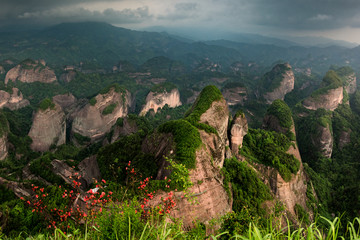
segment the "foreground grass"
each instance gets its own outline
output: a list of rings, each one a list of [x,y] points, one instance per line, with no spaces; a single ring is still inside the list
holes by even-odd
[[[305,239],[309,240],[313,239],[322,240],[332,240],[341,239],[360,240],[360,218],[355,218],[353,222],[348,223],[344,234],[339,234],[340,223],[340,219],[336,218],[332,221],[325,218],[321,217],[327,224],[326,229],[321,229],[316,222],[304,228],[301,227],[293,231],[291,226],[288,222],[287,227],[275,226],[269,221],[267,227],[261,227],[251,223],[247,231],[244,235],[238,235],[228,236],[228,232],[224,232],[217,235],[204,236],[200,233],[194,232],[185,232],[181,230],[181,225],[171,224],[164,221],[157,225],[153,225],[149,222],[147,222],[143,229],[140,237],[134,238],[135,234],[130,219],[129,221],[125,240],[146,240],[154,239],[158,240],[177,239],[213,239],[211,240],[222,239],[251,240],[264,240],[268,239],[281,240],[300,240]],[[26,236],[26,234],[21,234],[14,238],[8,238],[0,233],[0,239],[3,240],[13,239],[18,240],[40,240],[44,239],[57,240],[71,240],[104,239],[100,230],[94,227],[88,229],[87,226],[82,233],[79,229],[67,234],[58,229],[56,229],[53,233],[41,234],[34,236]],[[116,239],[123,239],[125,238],[120,238],[116,237]]]

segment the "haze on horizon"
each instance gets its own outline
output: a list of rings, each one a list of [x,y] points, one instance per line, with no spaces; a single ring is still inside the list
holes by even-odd
[[[253,33],[270,36],[319,36],[352,42],[360,43],[360,1],[356,0],[237,0],[110,0],[103,1],[99,0],[1,0],[0,17],[0,28],[7,29],[14,27],[23,29],[48,26],[64,22],[95,21],[107,22],[113,25],[137,30],[146,29],[173,29],[180,32],[196,32],[200,30],[204,35],[204,39],[219,36],[223,33],[229,32],[234,33]],[[205,33],[209,33],[208,38]]]

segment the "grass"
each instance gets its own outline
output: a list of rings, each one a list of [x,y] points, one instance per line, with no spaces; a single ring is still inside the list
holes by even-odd
[[[315,222],[305,227],[300,227],[296,228],[287,221],[287,226],[274,225],[271,218],[267,221],[267,225],[263,227],[253,223],[250,223],[245,234],[234,234],[227,238],[227,239],[246,240],[263,240],[267,239],[278,240],[310,240],[314,239],[321,240],[330,240],[343,239],[356,240],[360,239],[360,218],[355,218],[352,222],[348,222],[345,233],[340,233],[340,219],[337,217],[332,220],[321,217],[320,218],[327,223],[325,228],[321,228],[319,224]],[[125,234],[127,237],[122,239],[133,240],[147,240],[154,239],[158,240],[173,239],[204,239],[204,237],[194,235],[193,232],[186,232],[181,229],[181,225],[178,225],[164,221],[157,223],[153,220],[147,221],[139,233],[140,237],[135,238],[134,227],[130,219],[126,223],[128,226]],[[65,233],[59,229],[54,230],[54,232],[47,233],[43,233],[33,236],[28,236],[24,233],[19,233],[17,237],[10,238],[0,233],[0,239],[7,240],[11,239],[20,240],[40,240],[44,239],[57,240],[75,240],[98,239],[102,239],[99,234],[102,230],[95,227],[90,227],[86,225],[82,232],[78,229],[74,230],[70,233]],[[206,239],[210,239],[214,240],[221,239],[226,239],[224,236],[228,232],[222,232],[215,235],[206,236]]]

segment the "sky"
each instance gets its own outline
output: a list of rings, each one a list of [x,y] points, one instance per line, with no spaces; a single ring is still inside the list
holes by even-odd
[[[177,29],[186,29],[196,31],[201,29],[210,32],[233,32],[254,33],[271,36],[283,35],[302,36],[310,35],[327,37],[360,43],[360,0],[109,0],[105,1],[97,0],[0,0],[0,27],[15,26],[31,27],[36,26],[44,26],[66,22],[91,21],[100,21],[107,22],[113,25],[138,30],[153,27],[161,27]]]

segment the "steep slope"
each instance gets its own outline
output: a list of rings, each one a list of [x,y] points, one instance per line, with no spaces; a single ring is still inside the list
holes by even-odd
[[[295,77],[290,64],[287,63],[283,64],[279,64],[273,67],[271,71],[265,74],[263,81],[263,85],[262,87],[266,90],[263,96],[268,104],[271,104],[274,100],[279,99],[284,100],[285,95],[293,90],[294,88]]]
[[[72,133],[76,135],[77,134],[89,138],[93,141],[97,140],[103,137],[106,133],[110,131],[111,127],[116,123],[117,119],[126,116],[128,113],[128,109],[131,102],[131,98],[130,93],[126,90],[121,88],[117,85],[114,85],[107,88],[95,97],[87,104],[77,112],[73,113],[72,118],[73,118],[72,129]]]
[[[1,90],[0,91],[0,108],[1,108],[5,107],[10,109],[11,110],[16,110],[27,106],[31,103],[26,99],[24,99],[22,94],[19,90],[18,88],[12,88],[12,93],[9,93],[5,91]]]
[[[155,114],[157,112],[158,108],[163,108],[166,104],[171,108],[173,108],[182,105],[181,101],[180,100],[180,94],[177,88],[172,88],[176,86],[166,87],[162,85],[158,85],[150,91],[146,98],[146,102],[139,115],[144,116],[150,109],[154,110]]]
[[[8,136],[9,128],[9,124],[5,116],[1,111],[0,113],[0,160],[4,160],[8,155],[8,150],[9,146],[7,136]]]
[[[57,79],[55,74],[54,71],[47,67],[45,61],[41,60],[35,60],[27,59],[8,71],[5,78],[5,84],[6,84],[10,81],[14,81],[18,80],[22,82],[29,83],[35,82],[50,83],[56,81]]]
[[[302,163],[300,153],[296,141],[295,127],[291,112],[286,103],[281,100],[275,100],[269,108],[264,119],[263,127],[268,130],[278,132],[286,135],[291,141],[292,143],[286,153],[293,155],[298,160],[300,164],[297,172],[291,175],[291,180],[285,181],[278,172],[270,167],[263,169],[264,175],[268,177],[272,192],[275,194],[276,198],[282,202],[285,206],[287,211],[291,213],[292,216],[296,216],[296,206],[300,206],[304,209],[307,209],[306,202],[307,180]]]
[[[65,115],[60,105],[54,103],[49,99],[44,99],[40,104],[40,106],[34,116],[32,126],[28,135],[32,139],[31,148],[35,151],[48,151],[53,144],[57,146],[65,144],[66,140],[66,122]]]
[[[333,111],[335,109],[342,103],[344,97],[343,92],[343,85],[342,81],[336,73],[335,71],[331,70],[326,73],[321,84],[321,88],[312,93],[310,97],[306,98],[302,103],[305,108],[312,110],[316,110],[320,108],[324,108],[324,109]]]

